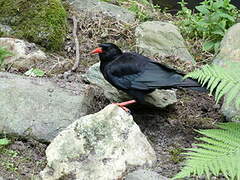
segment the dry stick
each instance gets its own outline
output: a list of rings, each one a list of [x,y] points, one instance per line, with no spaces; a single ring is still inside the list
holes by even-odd
[[[80,61],[79,63],[80,59],[79,44],[78,38],[77,35],[77,23],[78,23],[76,18],[73,14],[72,18],[73,22],[73,36],[75,41],[76,51],[75,62],[71,70],[72,71],[76,71],[77,67],[78,68]]]

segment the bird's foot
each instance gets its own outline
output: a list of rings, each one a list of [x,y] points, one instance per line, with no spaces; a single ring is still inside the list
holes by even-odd
[[[122,103],[111,103],[117,105],[125,111],[125,112],[130,113],[132,112],[126,107],[122,105],[120,104]]]
[[[125,112],[130,113],[132,112],[126,107],[125,108],[126,105],[136,103],[136,101],[134,100],[130,100],[128,101],[127,101],[119,103],[112,103],[115,104],[122,108]]]

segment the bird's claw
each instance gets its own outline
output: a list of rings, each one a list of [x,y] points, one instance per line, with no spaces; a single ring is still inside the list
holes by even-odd
[[[120,104],[122,103],[111,103],[117,105],[121,108],[126,112],[130,114],[131,114],[130,108],[129,110],[127,107],[126,107],[122,105]]]

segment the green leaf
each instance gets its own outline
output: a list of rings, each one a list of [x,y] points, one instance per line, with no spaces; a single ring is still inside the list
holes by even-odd
[[[219,51],[220,45],[220,40],[219,42],[215,42],[214,49],[214,51],[215,53]]]
[[[3,47],[0,47],[0,67],[3,63],[5,58],[13,55],[14,54],[10,52]]]
[[[240,94],[240,84],[236,84],[230,91],[228,96],[226,96],[226,104],[230,105],[228,104],[238,95],[236,94]]]
[[[189,78],[197,79],[200,84],[205,85],[207,82],[207,88],[210,89],[210,93],[216,92],[215,93],[215,97],[217,104],[221,98],[225,95],[227,95],[227,104],[229,104],[234,98],[236,102],[232,103],[235,104],[237,109],[239,109],[240,103],[240,79],[239,81],[240,73],[239,69],[240,67],[240,63],[229,63],[225,68],[215,65],[210,65],[212,66],[206,65],[204,66],[200,69],[198,69],[193,72],[187,74],[184,78],[191,77]]]
[[[216,89],[215,96],[215,98],[217,102],[216,103],[218,103],[218,101],[219,101],[221,97],[219,97],[220,93],[224,87],[228,84],[228,81],[224,80],[221,80],[220,85],[219,83]]]
[[[41,77],[45,75],[45,72],[40,69],[36,69],[32,68],[31,69],[25,72],[24,74],[28,76],[37,77]]]
[[[209,51],[213,50],[215,43],[212,41],[208,41],[203,44],[203,48],[205,51]]]
[[[188,148],[189,152],[183,154],[188,155],[185,164],[185,166],[173,179],[189,177],[191,175],[200,176],[204,175],[210,178],[212,174],[216,176],[220,175],[220,174],[224,175],[228,179],[234,179],[239,176],[240,166],[240,142],[239,138],[240,130],[240,123],[230,122],[232,123],[222,123],[217,126],[223,129],[200,130],[199,133],[200,133],[206,136],[198,139],[208,143],[196,144],[197,148]]]
[[[211,12],[207,9],[209,8],[206,8],[206,6],[201,5],[199,6],[194,7],[201,13],[204,14],[208,14]]]
[[[237,19],[228,14],[224,13],[219,13],[219,16],[223,18],[227,19],[232,22],[235,22],[235,19]]]
[[[3,146],[10,144],[12,142],[10,140],[6,138],[2,138],[1,140],[0,138],[0,147]]]
[[[239,12],[236,7],[231,4],[229,0],[206,0],[202,2],[200,6],[196,6],[197,12],[192,14],[192,11],[187,8],[184,2],[180,2],[182,10],[177,14],[180,16],[181,22],[179,23],[181,32],[189,38],[197,38],[206,39],[209,41],[203,45],[203,50],[208,51],[215,51],[215,54],[218,50],[218,45],[213,45],[210,41],[216,42],[220,42],[228,28],[234,25],[238,16]]]
[[[225,33],[226,32],[220,29],[217,29],[211,33],[214,33],[212,34],[224,36]]]

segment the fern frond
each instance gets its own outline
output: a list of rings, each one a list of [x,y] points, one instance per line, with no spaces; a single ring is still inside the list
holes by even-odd
[[[216,100],[217,104],[221,98],[225,95],[227,95],[226,98],[226,104],[230,104],[234,99],[235,101],[236,108],[240,108],[240,69],[240,63],[232,63],[226,68],[216,65],[206,65],[201,68],[187,74],[184,78],[188,78],[197,79],[200,84],[202,84],[202,86],[206,85],[206,87],[210,90],[210,94],[211,94],[215,91],[214,95]]]
[[[198,132],[206,137],[201,137],[196,139],[203,141],[205,143],[199,144],[195,144],[198,148],[190,148],[186,149],[190,152],[182,153],[187,155],[187,159],[186,164],[182,171],[177,174],[173,179],[183,178],[188,177],[192,175],[198,175],[196,176],[206,175],[208,179],[212,175],[217,176],[221,174],[225,176],[228,179],[240,179],[240,123],[231,122],[229,123],[221,123],[216,126],[222,129],[218,129],[200,130],[196,132]]]

